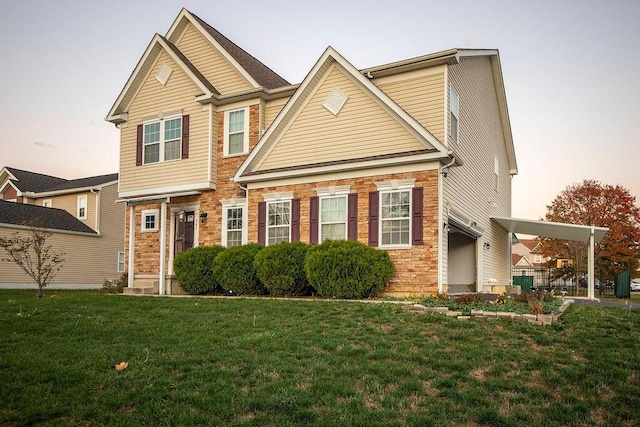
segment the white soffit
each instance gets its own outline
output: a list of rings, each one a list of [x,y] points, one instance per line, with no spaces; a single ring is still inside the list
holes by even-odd
[[[609,230],[608,228],[591,226],[532,220],[502,217],[492,217],[491,220],[497,223],[506,230],[510,232],[564,240],[588,242],[592,231],[594,235],[595,243],[600,243],[603,239]]]

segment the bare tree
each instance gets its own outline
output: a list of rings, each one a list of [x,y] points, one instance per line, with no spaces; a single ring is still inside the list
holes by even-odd
[[[0,247],[4,249],[8,256],[0,259],[2,261],[14,262],[16,264],[37,283],[38,287],[37,297],[42,297],[43,293],[43,288],[50,284],[59,270],[62,268],[64,261],[64,253],[54,250],[51,244],[47,244],[47,240],[52,236],[52,233],[37,225],[31,225],[27,235],[22,235],[18,232],[14,233],[11,237],[0,237]]]

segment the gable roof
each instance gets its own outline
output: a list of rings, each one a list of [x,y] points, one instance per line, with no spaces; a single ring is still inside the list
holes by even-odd
[[[540,241],[536,239],[520,239],[520,243],[527,247],[531,252],[535,252],[537,247],[540,243]]]
[[[54,186],[59,185],[67,181],[66,179],[38,173],[32,172],[10,167],[4,167],[0,176],[4,176],[6,174],[15,188],[22,192],[38,192]]]
[[[45,196],[92,189],[98,190],[107,184],[117,183],[118,179],[118,173],[81,178],[71,180],[18,169],[10,167],[4,167],[0,173],[0,178],[6,176],[7,182],[24,194],[34,197],[41,197]]]
[[[108,114],[106,120],[117,124],[127,121],[126,114],[129,107],[162,51],[167,52],[178,65],[193,81],[203,92],[197,99],[202,101],[217,100],[222,96],[215,88],[175,45],[182,32],[188,23],[192,24],[237,70],[255,88],[263,88],[268,90],[290,86],[287,81],[227,38],[204,21],[183,7],[165,37],[155,34]]]
[[[0,200],[0,224],[22,227],[27,227],[32,224],[48,229],[97,235],[97,233],[65,210],[53,208],[49,208],[33,205],[10,202]]]
[[[334,49],[330,45],[322,55],[275,119],[266,132],[235,174],[233,179],[239,182],[257,181],[281,178],[285,172],[288,177],[314,174],[345,169],[371,167],[376,165],[422,161],[449,158],[452,153],[432,134],[359,71]],[[379,158],[364,157],[347,161],[310,164],[289,168],[258,171],[259,167],[275,146],[290,124],[305,106],[307,101],[314,93],[333,64],[340,66],[342,71],[355,81],[360,88],[386,108],[388,114],[404,125],[423,145],[425,149],[406,153],[400,153]]]

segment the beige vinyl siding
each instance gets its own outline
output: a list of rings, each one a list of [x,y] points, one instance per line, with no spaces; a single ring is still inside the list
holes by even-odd
[[[444,87],[445,77],[445,66],[439,66],[434,69],[420,70],[385,78],[376,79],[372,81],[409,114],[420,123],[441,142],[445,142],[445,91]]]
[[[192,25],[188,24],[183,35],[176,45],[186,57],[221,94],[227,94],[249,89],[253,87],[223,55]]]
[[[103,252],[102,258],[96,266],[97,272],[106,277],[117,277],[119,273],[117,271],[117,252],[124,251],[125,229],[125,203],[116,203],[118,187],[116,183],[105,187],[100,192],[100,233],[102,237],[99,243]]]
[[[158,59],[132,103],[128,113],[128,124],[121,130],[120,191],[127,192],[191,184],[208,181],[207,167],[208,153],[209,111],[194,101],[194,97],[201,94],[200,90],[193,82],[164,51]],[[189,158],[172,161],[136,166],[136,127],[143,123],[143,118],[155,114],[174,111],[182,108],[182,115],[190,115]],[[166,85],[162,85],[155,77],[162,63],[168,65],[173,71]],[[212,173],[215,177],[215,168]]]
[[[56,196],[51,196],[34,199],[29,203],[38,206],[42,206],[43,200],[51,199],[52,203],[52,207],[55,208],[64,210],[68,212],[73,216],[91,228],[96,230],[96,195],[88,191],[86,192],[82,192]],[[77,215],[78,213],[77,204],[79,195],[87,195],[87,218],[84,220],[79,219]]]
[[[459,95],[459,142],[452,142],[452,148],[464,162],[464,166],[451,168],[448,175],[444,180],[444,218],[447,218],[446,206],[451,206],[485,229],[482,240],[491,244],[490,250],[482,250],[482,284],[486,285],[490,279],[496,279],[499,284],[508,284],[510,280],[510,243],[508,233],[490,221],[491,216],[511,216],[511,177],[509,171],[507,155],[501,124],[490,60],[487,56],[474,58],[462,58],[460,63],[449,67],[449,80],[454,86]],[[494,155],[499,159],[499,191],[495,192],[494,177]]]
[[[407,152],[427,148],[405,128],[383,107],[366,93],[337,65],[333,65],[328,71],[327,78],[323,81],[296,118],[261,165],[260,170],[322,162],[353,159],[371,156]],[[329,94],[335,87],[349,97],[339,114],[335,116],[322,105]]]
[[[267,129],[273,122],[276,117],[289,99],[288,97],[286,98],[282,98],[274,100],[268,101],[266,105],[266,109],[265,123],[264,128]]]

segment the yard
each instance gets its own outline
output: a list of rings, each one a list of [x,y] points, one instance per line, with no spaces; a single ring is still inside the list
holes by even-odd
[[[126,297],[98,293],[47,290],[43,299],[35,299],[33,291],[0,291],[0,425],[50,424],[55,425],[345,425],[639,425],[640,417],[640,310],[571,306],[556,325],[546,327],[500,320],[473,320],[464,322],[439,315],[404,313],[399,305],[312,300]],[[116,371],[115,364],[129,362],[125,369]]]

